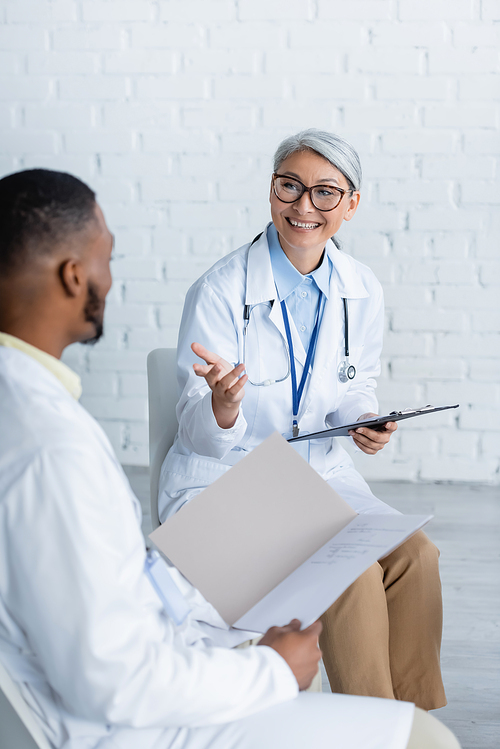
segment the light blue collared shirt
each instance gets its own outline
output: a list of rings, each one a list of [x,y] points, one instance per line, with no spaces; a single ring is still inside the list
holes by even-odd
[[[270,253],[273,274],[279,301],[286,300],[287,309],[295,324],[305,351],[307,352],[315,322],[321,291],[328,300],[330,280],[333,264],[325,251],[320,266],[311,273],[304,276],[297,270],[289,260],[281,247],[275,226],[271,224],[267,230],[267,237]]]

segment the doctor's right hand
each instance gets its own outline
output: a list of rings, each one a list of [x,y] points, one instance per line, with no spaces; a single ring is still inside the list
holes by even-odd
[[[218,426],[224,429],[229,429],[234,425],[238,416],[240,403],[244,396],[244,386],[248,379],[247,375],[244,375],[245,365],[241,364],[234,368],[223,358],[208,350],[200,344],[195,342],[191,346],[194,353],[207,363],[204,365],[196,363],[192,367],[197,376],[204,377],[212,392],[212,409]]]
[[[322,623],[318,620],[302,631],[300,631],[300,621],[294,618],[289,624],[283,627],[273,627],[269,629],[259,642],[257,646],[266,645],[272,648],[282,656],[294,674],[301,691],[309,687],[318,670],[318,664],[322,656],[318,641],[319,636],[322,630]]]

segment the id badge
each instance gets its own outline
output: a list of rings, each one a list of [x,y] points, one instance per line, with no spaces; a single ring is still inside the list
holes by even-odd
[[[168,567],[158,552],[153,550],[148,552],[145,562],[145,571],[154,589],[162,603],[165,611],[170,618],[178,625],[182,624],[191,610],[179,589],[168,572]]]
[[[289,443],[301,457],[309,463],[310,461],[310,443],[309,439],[304,441],[301,441]],[[282,435],[286,440],[291,439],[293,435],[291,431]],[[300,436],[308,434],[309,432],[300,430]]]

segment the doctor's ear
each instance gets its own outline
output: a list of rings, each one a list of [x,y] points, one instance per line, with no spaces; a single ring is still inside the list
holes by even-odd
[[[75,258],[71,258],[62,262],[59,267],[59,277],[64,290],[67,296],[75,298],[79,296],[82,292],[86,290],[86,276],[81,261]]]
[[[355,214],[359,204],[361,195],[356,191],[349,198],[344,216],[344,220],[347,221],[351,220]]]

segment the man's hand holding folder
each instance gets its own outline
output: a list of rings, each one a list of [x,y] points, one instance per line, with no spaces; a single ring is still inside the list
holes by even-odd
[[[271,647],[283,657],[294,674],[301,691],[309,687],[318,670],[318,664],[322,656],[318,643],[318,639],[322,629],[321,621],[316,621],[304,630],[300,630],[301,624],[298,619],[293,619],[289,624],[282,627],[271,627],[257,644]]]

